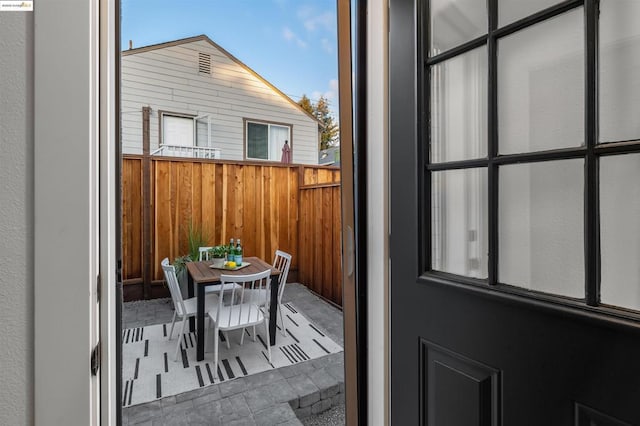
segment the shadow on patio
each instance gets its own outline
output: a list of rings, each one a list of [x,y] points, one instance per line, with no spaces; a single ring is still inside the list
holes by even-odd
[[[302,421],[321,425],[312,416],[344,404],[344,353],[340,352],[259,373],[236,378],[157,400],[123,408],[123,425],[191,425],[195,424],[218,425],[300,425]],[[338,345],[343,346],[343,316],[341,311],[317,296],[301,284],[291,283],[286,286],[282,303],[290,303],[305,317],[313,323]],[[152,299],[154,300],[127,302],[123,308],[123,329],[128,329],[172,322],[173,307],[170,299]]]

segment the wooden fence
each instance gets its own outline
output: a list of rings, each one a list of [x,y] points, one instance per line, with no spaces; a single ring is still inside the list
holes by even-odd
[[[258,256],[270,262],[276,249],[283,250],[293,255],[289,281],[299,282],[337,304],[342,302],[341,247],[340,171],[336,168],[301,165],[268,164],[126,155],[123,160],[122,175],[122,223],[124,300],[146,299],[165,296],[169,293],[164,285],[160,263],[163,258],[173,259],[188,252],[188,231],[190,224],[201,228],[209,240],[209,245],[228,243],[230,238],[242,238],[245,256]]]

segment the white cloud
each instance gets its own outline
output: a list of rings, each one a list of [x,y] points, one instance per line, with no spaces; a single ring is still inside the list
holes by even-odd
[[[313,102],[317,102],[320,97],[323,97],[330,101],[330,104],[333,110],[337,110],[338,97],[339,89],[339,84],[337,79],[331,79],[328,83],[328,89],[324,91],[313,91],[310,98]]]
[[[332,54],[334,51],[334,47],[333,45],[328,39],[324,38],[322,39],[321,40],[321,45],[322,47],[327,53]]]
[[[321,12],[317,12],[312,6],[303,6],[298,9],[297,14],[306,29],[310,32],[314,32],[319,29],[322,29],[335,34],[336,30],[337,20],[336,14],[329,11]]]
[[[296,35],[290,28],[286,27],[284,27],[282,33],[284,39],[290,42],[293,42],[301,48],[305,48],[307,47],[307,43]]]
[[[318,29],[318,28],[323,29],[329,32],[335,32],[336,24],[336,16],[330,12],[326,12],[319,15],[313,16],[305,20],[304,24],[306,29],[310,31],[314,31]]]

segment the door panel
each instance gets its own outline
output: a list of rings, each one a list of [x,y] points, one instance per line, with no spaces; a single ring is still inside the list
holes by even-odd
[[[596,148],[596,82],[593,68],[584,70],[585,100],[585,145],[556,152],[527,153],[498,158],[497,93],[496,39],[489,42],[488,135],[488,158],[462,160],[455,164],[429,164],[429,140],[435,133],[430,130],[432,101],[428,81],[428,30],[423,19],[429,2],[416,0],[390,0],[389,66],[390,104],[391,309],[391,424],[443,426],[474,425],[640,425],[640,314],[599,304],[599,175],[600,159],[609,155],[640,151],[638,143]],[[584,231],[582,244],[571,245],[584,260],[584,291],[580,285],[569,297],[501,284],[498,259],[518,258],[497,250],[502,247],[499,230],[508,223],[507,211],[498,215],[500,187],[499,167],[515,164],[552,164],[550,160],[580,159],[583,163],[577,170],[584,173],[576,186],[585,212],[578,210],[579,228]],[[430,203],[448,198],[433,195],[432,175],[443,171],[485,167],[488,173],[485,193],[466,196],[465,200],[488,197],[488,274],[472,274],[477,263],[447,263],[447,259],[432,259],[432,248],[443,248],[442,253],[454,255],[448,239],[439,234],[432,238],[431,229],[443,215]],[[561,14],[575,8],[585,14],[585,37],[593,48],[596,1],[588,0],[551,5],[547,12]],[[562,288],[562,261],[557,273],[544,268],[550,250],[538,249],[540,261],[532,262],[527,276],[535,275],[545,290]],[[467,260],[481,258],[482,250],[470,249],[478,237],[471,226],[458,233],[468,239],[459,245]],[[535,208],[556,208],[546,197],[531,197],[530,223],[547,224]],[[535,225],[519,225],[533,238],[541,237]],[[432,271],[432,265],[452,265],[449,272]],[[492,35],[498,38],[517,31],[514,27]],[[479,39],[476,45],[460,48],[460,54],[487,42]],[[442,229],[455,233],[451,221],[442,223]],[[454,190],[444,184],[442,191],[451,197]],[[490,10],[489,21],[495,25],[498,16]],[[530,129],[529,135],[542,135],[544,130]],[[489,0],[490,9],[497,11],[497,1]],[[553,244],[558,235],[551,234],[546,245]],[[460,7],[473,2],[451,0]],[[637,260],[630,256],[626,261],[637,265]],[[469,226],[469,220],[460,220],[461,226]],[[538,76],[530,80],[538,87]],[[507,265],[517,272],[518,264]],[[587,46],[585,56],[594,54]],[[593,64],[593,55],[584,62]]]

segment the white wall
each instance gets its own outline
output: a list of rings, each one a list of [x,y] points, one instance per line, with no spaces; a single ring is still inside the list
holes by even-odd
[[[33,133],[33,18],[32,12],[0,12],[0,234],[2,238],[0,250],[0,321],[2,328],[0,335],[0,425],[28,425],[34,422],[33,409],[34,324],[33,225],[33,174],[34,170],[33,159],[34,140]]]
[[[142,106],[150,106],[152,110],[150,118],[150,147],[152,152],[159,145],[159,110],[198,115],[210,114],[212,125],[212,146],[222,150],[221,159],[243,160],[244,128],[244,118],[292,125],[292,141],[293,163],[318,164],[318,126],[316,122],[254,75],[238,64],[206,40],[198,40],[193,42],[130,54],[125,51],[122,58],[122,133],[124,153],[142,154]],[[198,56],[199,52],[211,55],[211,75],[197,73]]]

